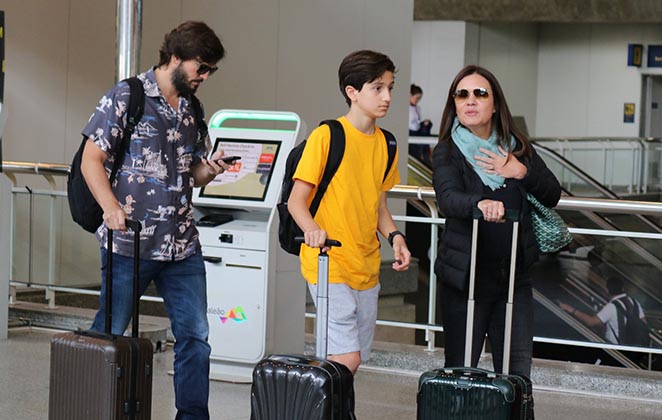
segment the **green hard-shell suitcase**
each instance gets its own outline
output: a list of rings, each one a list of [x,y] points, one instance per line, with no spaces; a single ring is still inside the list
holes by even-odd
[[[480,420],[484,419],[495,420],[523,420],[533,419],[531,383],[529,379],[515,375],[507,375],[510,359],[510,341],[512,329],[513,297],[519,222],[519,212],[506,211],[506,218],[513,221],[513,232],[508,300],[506,306],[506,317],[504,347],[503,375],[481,369],[466,367],[471,365],[470,359],[471,355],[474,306],[474,293],[478,222],[482,214],[474,212],[469,293],[467,308],[467,320],[465,348],[465,367],[435,369],[423,373],[419,379],[417,398],[417,420]]]

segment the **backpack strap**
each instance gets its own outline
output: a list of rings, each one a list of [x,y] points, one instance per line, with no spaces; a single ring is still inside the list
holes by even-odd
[[[329,126],[331,132],[329,153],[321,181],[319,185],[310,207],[311,215],[314,217],[319,207],[322,198],[326,191],[331,180],[335,174],[342,160],[344,154],[345,144],[345,134],[341,123],[337,120],[324,120],[319,125],[325,124]],[[382,128],[384,134],[387,147],[388,155],[387,165],[384,173],[383,182],[389,173],[394,162],[397,149],[397,141],[392,133]]]
[[[627,307],[625,303],[620,299],[615,299],[612,303],[615,307],[617,311],[617,320],[619,328],[619,333],[620,334],[616,335],[613,327],[611,329],[619,344],[623,344],[622,335],[624,334],[625,328],[626,313]]]
[[[128,145],[135,128],[142,118],[144,110],[145,95],[143,82],[135,76],[130,78],[125,79],[124,82],[127,82],[130,88],[130,94],[127,115],[127,121],[122,139],[117,153],[115,159],[109,179],[111,185],[123,162]]]
[[[345,148],[345,134],[341,123],[336,120],[325,120],[320,123],[320,126],[324,124],[328,125],[331,133],[330,140],[329,155],[328,155],[322,178],[312,202],[310,208],[311,215],[314,217],[320,205],[322,198],[326,191],[331,180],[335,174],[342,160]]]
[[[204,119],[204,112],[202,108],[201,104],[198,98],[193,94],[191,94],[189,100],[190,98],[190,103],[193,113],[196,124],[199,134],[198,141],[204,141],[208,134],[208,127]]]
[[[392,166],[394,162],[397,149],[397,142],[394,135],[390,131],[383,129],[381,129],[385,136],[386,144],[387,144],[388,158],[387,165],[384,174],[382,182],[385,181]]]

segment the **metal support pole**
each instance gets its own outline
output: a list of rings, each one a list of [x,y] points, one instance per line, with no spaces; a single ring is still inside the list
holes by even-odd
[[[56,297],[55,290],[54,290],[49,287],[45,289],[45,299],[46,299],[48,303],[47,307],[50,309],[57,309],[56,302]]]
[[[48,285],[55,285],[56,246],[56,195],[52,194],[49,198],[49,234],[48,239],[49,245],[48,268]],[[51,190],[55,191],[57,187],[54,177],[51,175],[44,175],[50,186]],[[49,299],[49,307],[54,307],[54,293],[53,295],[52,303]]]
[[[138,72],[142,31],[142,0],[118,0],[117,9],[117,81],[125,79],[134,75]]]
[[[428,325],[432,325],[436,323],[437,278],[434,269],[434,262],[436,261],[437,253],[438,229],[438,225],[434,224],[431,224],[430,243],[430,249],[429,253],[430,259],[429,286],[429,302]],[[431,352],[436,352],[436,340],[435,331],[427,328],[426,333],[427,348],[426,351]],[[433,200],[422,198],[420,188],[419,191],[419,200],[424,201],[428,207],[432,218],[438,218],[438,213],[435,201]]]
[[[11,246],[11,223],[10,218],[12,198],[12,183],[2,174],[0,174],[0,339],[6,339],[8,335],[8,312],[9,288],[9,281],[11,274],[10,252]]]

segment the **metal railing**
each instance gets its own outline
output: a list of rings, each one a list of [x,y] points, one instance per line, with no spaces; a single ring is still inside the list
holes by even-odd
[[[567,160],[578,164],[584,171],[610,190],[632,194],[643,194],[662,191],[662,139],[656,138],[626,137],[600,137],[598,138],[530,138],[533,143],[547,148],[554,151]],[[409,144],[425,144],[433,147],[439,141],[433,137],[422,137],[412,136],[408,140]],[[562,174],[556,174],[563,185],[569,182]]]
[[[621,189],[630,194],[636,194],[662,190],[662,168],[659,164],[662,154],[662,143],[660,139],[648,138],[613,138],[603,137],[601,138],[534,138],[533,141],[555,151],[568,160],[574,162],[585,162],[580,166],[589,174],[611,190]]]
[[[13,200],[15,194],[46,195],[50,197],[50,235],[48,239],[50,248],[54,250],[55,222],[55,197],[66,196],[66,191],[57,190],[54,176],[67,176],[69,166],[60,164],[38,163],[4,161],[3,166],[4,174],[13,182],[12,197],[0,197],[0,200],[8,199]],[[641,214],[662,217],[662,203],[573,197],[563,197],[556,208],[561,210],[590,211],[604,213]],[[418,201],[429,209],[431,217],[420,217],[401,215],[393,215],[396,221],[423,223],[437,226],[445,223],[445,219],[439,217],[433,188],[402,185],[396,185],[388,193],[388,197],[394,199],[412,199]],[[435,333],[443,330],[442,326],[435,324],[437,278],[430,263],[429,282],[430,291],[429,296],[427,323],[418,323],[383,320],[378,320],[377,325],[422,330],[426,332],[427,350],[435,352]],[[583,347],[588,347],[655,354],[662,354],[662,349],[630,347],[599,342],[591,342],[541,337],[536,336],[533,341]],[[49,281],[47,285],[38,285],[12,280],[9,285],[14,288],[27,285],[45,289],[49,304],[54,303],[55,291],[98,295],[99,291],[77,288],[56,286],[53,278],[54,254],[50,252],[48,260]],[[600,229],[570,228],[572,234],[650,239],[662,242],[662,234],[656,233],[621,231],[611,231]],[[34,189],[29,191],[16,186],[16,174],[29,174],[41,176],[47,180],[51,188],[46,190]],[[438,239],[438,229],[432,228],[430,235],[430,244],[436,244]],[[431,246],[429,255],[430,261],[434,262],[437,255],[437,246]],[[158,297],[144,296],[142,300],[163,301]],[[11,220],[13,225],[14,217],[12,209]]]
[[[658,216],[662,215],[662,203],[657,203],[634,201],[585,198],[577,197],[562,197],[555,209],[564,210],[622,214],[640,214]],[[394,216],[394,220],[401,221],[435,224],[444,224],[446,219],[439,219],[434,205],[435,195],[433,188],[429,187],[417,187],[397,185],[388,193],[389,198],[419,199],[435,209],[430,218],[424,217]],[[377,320],[378,325],[386,325],[400,327],[406,327],[425,330],[428,343],[428,350],[434,350],[434,334],[438,331],[444,331],[442,327],[433,324],[436,303],[434,298],[436,294],[437,284],[437,278],[434,272],[433,264],[431,264],[429,275],[430,283],[430,306],[428,314],[428,324],[405,323]],[[647,353],[662,354],[662,349],[652,349],[636,348],[605,343],[588,343],[584,341],[562,340],[544,337],[534,337],[534,341],[547,343],[562,344],[584,347],[597,347],[605,349],[624,350],[631,350]],[[598,229],[570,228],[571,233],[592,236],[603,236],[662,240],[662,234],[656,233],[621,231],[610,231]],[[437,255],[437,249],[434,245],[429,251],[430,261],[434,262]],[[431,229],[431,244],[437,244],[437,229]]]

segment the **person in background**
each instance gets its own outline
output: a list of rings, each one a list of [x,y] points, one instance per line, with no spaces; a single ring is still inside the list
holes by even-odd
[[[343,247],[334,247],[329,252],[328,347],[329,359],[342,363],[354,374],[361,363],[369,358],[376,325],[380,264],[380,244],[376,231],[384,236],[392,247],[395,260],[392,267],[396,272],[408,269],[411,257],[404,234],[398,230],[387,207],[386,193],[400,180],[397,165],[393,165],[386,175],[388,152],[384,133],[376,124],[376,120],[385,116],[389,109],[394,81],[395,66],[388,56],[374,51],[363,50],[354,52],[343,58],[338,71],[340,89],[349,107],[347,114],[337,119],[342,125],[347,140],[342,160],[321,202],[318,212],[312,218],[309,207],[323,174],[329,149],[331,132],[327,125],[321,125],[310,134],[293,178],[294,184],[288,202],[288,210],[305,235],[305,245],[300,250],[301,271],[308,284],[311,296],[317,296],[318,253],[327,238],[339,240]],[[395,162],[399,159],[396,151]]]
[[[606,284],[610,299],[597,314],[590,314],[579,310],[568,304],[562,302],[558,305],[566,311],[578,319],[587,326],[599,329],[604,332],[605,341],[615,344],[631,344],[629,343],[623,343],[621,327],[628,328],[628,324],[625,321],[625,315],[618,315],[622,312],[623,314],[627,313],[630,308],[634,307],[639,318],[645,323],[645,315],[640,303],[635,299],[626,294],[623,285],[623,281],[618,277],[613,275],[608,277]]]
[[[218,150],[209,160],[205,159],[211,147],[208,135],[202,136],[198,129],[191,103],[193,93],[218,69],[216,65],[225,55],[225,49],[216,34],[203,22],[187,21],[166,34],[160,52],[160,63],[137,77],[142,81],[145,92],[144,114],[131,137],[125,156],[116,156],[127,120],[127,107],[130,91],[127,82],[120,82],[105,94],[82,132],[88,139],[83,154],[81,169],[87,184],[103,211],[103,223],[95,233],[101,244],[102,285],[99,310],[91,328],[102,333],[105,329],[105,277],[107,252],[113,252],[112,334],[121,335],[126,331],[132,312],[133,256],[133,233],[126,233],[125,219],[129,218],[141,222],[139,287],[141,296],[152,280],[163,299],[175,339],[174,384],[177,413],[176,420],[206,420],[210,418],[208,407],[210,354],[211,350],[207,341],[209,329],[207,315],[206,274],[191,203],[193,187],[206,185],[218,174],[225,171],[227,164],[216,160],[224,154]],[[115,159],[124,159],[112,186],[107,177]],[[112,250],[106,249],[108,229],[116,230]]]
[[[561,189],[559,182],[536,153],[529,141],[515,126],[503,92],[495,76],[484,67],[470,65],[460,70],[450,86],[440,126],[439,141],[433,152],[433,184],[439,208],[447,220],[440,242],[434,271],[441,280],[440,299],[444,329],[445,367],[463,366],[472,234],[472,216],[474,209],[480,210],[482,217],[479,223],[475,293],[475,309],[471,366],[477,366],[486,335],[490,342],[495,370],[502,373],[506,303],[508,290],[512,233],[512,222],[505,223],[505,209],[519,212],[520,228],[517,257],[511,353],[509,373],[530,378],[533,342],[533,311],[532,282],[527,270],[539,255],[526,194],[531,193],[545,206],[554,207],[560,199]]]
[[[428,119],[422,119],[420,108],[418,104],[422,97],[423,93],[422,89],[417,85],[412,83],[410,87],[409,124],[409,136],[430,136],[430,132],[432,125],[431,121]],[[431,150],[429,145],[425,144],[409,144],[409,154],[415,157],[427,166],[432,167],[431,156]]]
[[[423,92],[420,86],[412,83],[410,87],[409,126],[409,134],[417,136],[429,136],[432,125],[431,120],[422,118],[420,108],[418,104],[422,98]]]

